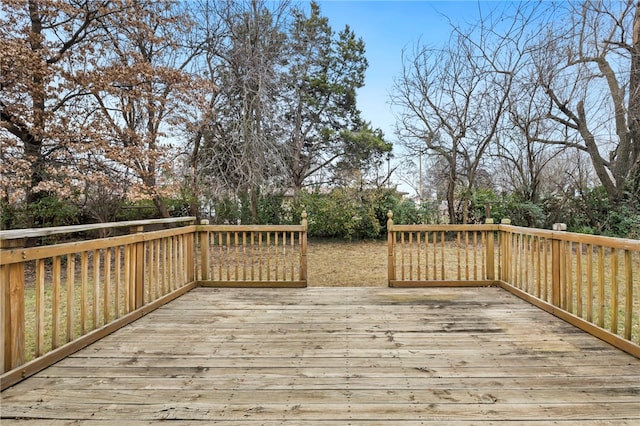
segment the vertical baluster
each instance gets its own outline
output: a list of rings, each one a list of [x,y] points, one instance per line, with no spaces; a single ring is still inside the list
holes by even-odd
[[[274,257],[275,269],[274,267],[275,273],[275,280],[278,281],[279,279],[279,256],[279,234],[276,230],[276,232],[274,232]]]
[[[61,258],[58,256],[53,257],[52,278],[53,279],[52,296],[52,349],[57,349],[60,345],[60,312],[61,314],[60,297],[61,271]]]
[[[251,254],[250,263],[251,261],[250,270],[250,277],[251,281],[254,281],[255,279],[255,235],[253,231],[251,231],[250,234],[250,256]]]
[[[158,299],[158,293],[157,278],[155,268],[156,247],[155,246],[157,240],[153,240],[148,242],[148,274],[147,272],[148,280],[147,288],[148,290],[148,301],[152,301]]]
[[[167,237],[163,237],[161,242],[162,246],[162,259],[161,280],[161,287],[163,295],[169,293],[169,277],[170,265],[169,261],[170,249],[169,239]]]
[[[456,243],[457,265],[457,280],[460,281],[461,279],[461,232],[459,231],[457,232],[456,233]]]
[[[271,281],[271,233],[267,231],[266,238],[266,268],[267,278],[266,276],[267,281]]]
[[[395,246],[397,254],[396,257],[396,279],[403,280],[405,271],[404,270],[404,260],[403,256],[404,254],[403,247],[404,235],[404,231],[400,231],[396,236],[396,242]],[[398,277],[397,273],[398,269],[400,272],[400,276]]]
[[[175,236],[170,237],[172,242],[173,252],[171,258],[171,262],[173,270],[172,278],[170,282],[170,289],[171,291],[175,290],[178,286],[181,279],[182,274],[181,261],[181,250],[180,237],[177,235],[173,235]]]
[[[441,279],[444,280],[446,279],[445,268],[445,232],[441,230],[441,255],[440,259],[441,275]]]
[[[632,337],[633,315],[633,283],[632,260],[632,253],[628,250],[624,250],[625,276],[625,309],[624,332],[625,339],[631,341]]]
[[[546,239],[542,240],[543,246],[542,245],[544,270],[543,288],[544,300],[550,301],[549,296],[549,284],[548,253],[549,241]]]
[[[154,241],[156,257],[155,258],[154,273],[155,277],[157,293],[157,297],[163,296],[165,294],[162,287],[161,259],[162,253],[162,239],[158,239]],[[201,244],[208,244],[208,233],[205,233],[206,236],[204,238],[206,239],[203,243],[201,239]],[[202,268],[201,274],[207,269]],[[202,250],[206,253],[208,253],[207,249]],[[205,262],[205,264],[208,264],[208,258]],[[206,279],[203,276],[202,279]]]
[[[422,273],[421,269],[422,269],[421,261],[422,257],[421,248],[421,231],[417,231],[416,234],[417,258],[416,256],[417,264],[417,280],[421,282]]]
[[[86,334],[86,329],[88,309],[88,251],[83,251],[81,255],[81,319],[81,335]],[[128,271],[129,273],[128,263],[126,263],[127,266],[125,274],[125,280],[129,279],[128,278]],[[129,253],[128,250],[125,254],[125,262],[128,262]]]
[[[424,235],[425,247],[425,251],[424,249],[425,255],[425,280],[429,280],[429,272],[430,268],[429,259],[429,232],[425,231]]]
[[[242,263],[243,265],[242,280],[245,281],[247,280],[247,235],[246,231],[242,231]]]
[[[598,325],[602,328],[604,328],[604,318],[605,296],[605,288],[604,251],[604,247],[600,245],[598,252]]]
[[[487,262],[488,255],[494,258],[493,250],[490,252],[489,238],[493,238],[493,231],[489,231],[485,232],[480,232],[480,248],[487,248],[480,251],[480,271],[482,279],[491,279],[492,274],[489,274]],[[474,235],[474,245],[475,243],[475,237]],[[499,241],[498,246],[499,248]]]
[[[572,313],[574,313],[574,307],[575,291],[574,286],[573,265],[573,261],[574,257],[573,252],[573,242],[566,242],[566,268],[567,270],[566,275],[567,297],[567,310]]]
[[[261,231],[258,235],[258,247],[259,253],[258,255],[259,259],[258,280],[262,282],[263,276],[264,263],[263,254],[263,234]]]
[[[115,286],[114,297],[115,301],[114,306],[115,310],[114,314],[116,319],[120,317],[120,289],[122,284],[121,275],[121,247],[117,246],[115,249],[115,275],[116,281]]]
[[[296,254],[295,245],[295,233],[291,230],[290,237],[291,260],[290,273],[291,273],[290,278],[291,282],[296,280],[295,269],[296,264],[295,260],[295,252]]]
[[[409,280],[413,280],[413,232],[409,232],[408,235],[408,243],[409,263]]]
[[[93,250],[93,275],[92,298],[92,326],[94,329],[98,327],[98,320],[99,298],[99,291],[100,269],[100,250]]]
[[[437,246],[438,248],[437,239],[437,235],[438,235],[437,231],[434,231],[433,234],[433,280],[437,280],[438,263],[437,258]]]
[[[522,287],[527,293],[531,294],[532,288],[530,280],[530,269],[529,265],[530,257],[530,250],[531,236],[523,234],[522,260],[523,269],[522,272],[523,276],[522,281]]]
[[[75,292],[75,254],[67,254],[67,280],[66,293],[67,299],[66,306],[67,304],[66,321],[66,341],[69,342],[74,339],[74,321],[75,299],[74,300]]]
[[[575,282],[576,286],[575,290],[576,294],[576,315],[582,318],[583,314],[583,287],[582,264],[582,251],[583,247],[582,243],[576,243],[576,269]]]
[[[525,270],[524,265],[526,262],[526,256],[525,252],[526,242],[526,236],[520,232],[518,235],[518,265],[517,282],[520,289],[526,289],[525,274],[524,275]]]
[[[183,287],[186,283],[190,282],[189,277],[189,273],[188,258],[189,260],[187,241],[188,243],[188,239],[186,234],[181,234],[177,236],[180,248],[180,264],[179,262],[181,272],[180,279],[176,284],[176,288]]]
[[[593,322],[593,266],[592,260],[593,244],[587,244],[586,263],[587,277],[587,297],[586,318],[588,322]]]
[[[110,320],[111,300],[111,247],[105,249],[104,258],[104,276],[103,299],[103,324],[108,324]]]
[[[282,280],[285,281],[287,280],[287,273],[289,266],[289,259],[288,246],[290,242],[288,240],[287,234],[284,230],[282,233],[282,267],[281,265],[282,273]]]
[[[239,256],[239,236],[238,231],[234,232],[234,281],[240,280],[239,279],[239,265],[240,261]]]
[[[422,237],[422,239],[424,247],[423,252],[424,250],[424,280],[428,281],[429,279],[429,233],[428,231],[424,231]]]
[[[151,253],[153,241],[147,241],[140,244],[139,247],[143,250],[141,267],[143,268],[142,277],[142,299],[138,307],[142,306],[150,301],[154,300],[154,294],[153,289],[154,285],[151,274],[152,270],[152,253]]]
[[[541,298],[542,294],[541,266],[541,237],[535,237],[535,277],[536,297]]]
[[[230,245],[231,247],[231,234],[230,232],[226,232],[226,248],[225,246],[226,252],[225,258],[226,268],[226,280],[229,281],[230,279],[231,257],[230,250],[231,250]]]
[[[44,344],[45,328],[46,330],[45,321],[45,308],[46,304],[45,293],[45,263],[44,259],[36,259],[36,322],[35,326],[36,334],[36,355],[41,356],[45,353]]]
[[[213,258],[217,260],[218,272],[218,280],[221,281],[223,280],[223,251],[222,246],[223,248],[223,238],[222,233],[223,232],[219,231],[214,234],[213,239],[215,243],[215,236],[217,235],[218,238],[217,251],[214,246],[214,254],[217,253]]]
[[[464,231],[465,239],[465,280],[469,280],[470,278],[470,272],[469,251],[469,231]]]
[[[617,249],[613,248],[615,249],[611,249],[610,259],[611,265],[611,293],[610,297],[611,299],[610,303],[611,313],[611,326],[610,330],[615,334],[618,334],[618,319],[619,299],[618,294],[619,290],[618,273],[618,262]]]

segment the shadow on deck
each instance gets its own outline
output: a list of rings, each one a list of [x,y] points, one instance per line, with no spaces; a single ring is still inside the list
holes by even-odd
[[[414,289],[372,288],[228,289],[196,288],[178,299],[3,392],[1,413],[3,426],[17,419],[34,424],[66,424],[75,421],[100,424],[146,424],[164,420],[194,422],[325,424],[515,423],[632,424],[640,423],[640,360],[620,351],[499,288],[436,288]]]

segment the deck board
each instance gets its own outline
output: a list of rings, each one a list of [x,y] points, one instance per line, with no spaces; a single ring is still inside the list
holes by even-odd
[[[151,424],[165,419],[180,424],[203,423],[250,424],[495,424],[640,424],[640,361],[497,288],[441,288],[432,289],[334,288],[292,289],[196,289],[130,325],[3,392],[1,409],[2,424],[45,424]]]

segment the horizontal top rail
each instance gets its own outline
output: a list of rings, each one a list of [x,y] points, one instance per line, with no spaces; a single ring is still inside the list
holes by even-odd
[[[65,226],[42,228],[19,229],[13,230],[4,230],[0,231],[0,240],[11,240],[40,237],[55,235],[89,231],[103,229],[133,227],[151,225],[195,222],[196,216],[186,216],[184,217],[157,219],[126,221],[79,225]]]
[[[391,224],[388,231],[405,232],[414,232],[425,231],[429,232],[483,231],[503,231],[513,233],[520,233],[550,239],[555,239],[572,242],[586,244],[600,245],[618,249],[640,251],[640,240],[620,238],[604,236],[534,228],[520,227],[512,225],[500,224],[460,224],[456,225],[444,224],[435,224],[403,225]]]
[[[407,232],[430,231],[454,231],[452,232],[461,231],[498,231],[500,225],[492,224],[461,224],[457,225],[441,224],[400,225],[392,224],[389,229],[390,231]]]
[[[197,231],[224,232],[283,232],[281,231],[290,232],[301,232],[306,230],[306,225],[197,225]]]
[[[48,246],[42,246],[26,248],[20,248],[4,249],[0,258],[0,266],[4,265],[69,254],[84,251],[105,249],[111,247],[155,240],[166,237],[192,233],[196,230],[194,225],[185,227],[127,235],[56,244]]]
[[[501,224],[498,228],[502,231],[514,233],[519,233],[546,238],[555,239],[572,242],[586,244],[600,245],[612,248],[628,250],[640,251],[640,240],[611,237],[560,231],[547,230],[534,228],[521,227],[510,225],[505,225]]]

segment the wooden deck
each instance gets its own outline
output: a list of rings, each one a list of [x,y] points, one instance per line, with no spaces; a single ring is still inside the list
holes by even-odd
[[[26,424],[148,424],[170,419],[175,424],[199,423],[256,424],[500,424],[640,424],[640,360],[617,350],[498,288],[389,289],[385,288],[229,289],[198,288],[130,325],[2,393],[1,417],[3,426],[19,419]]]

